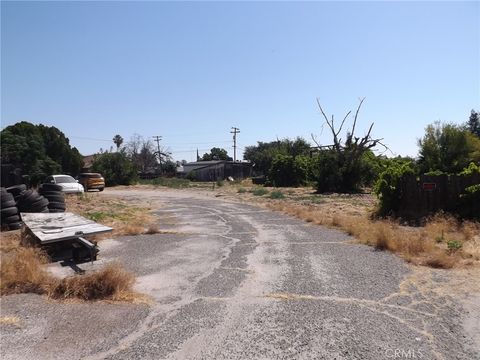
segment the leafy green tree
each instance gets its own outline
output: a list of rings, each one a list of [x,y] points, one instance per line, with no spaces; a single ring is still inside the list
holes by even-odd
[[[48,157],[61,166],[61,171],[70,174],[77,175],[83,164],[83,158],[77,149],[70,146],[69,140],[58,128],[45,126],[40,124],[39,127],[44,143],[45,152]]]
[[[234,160],[230,157],[229,158],[227,151],[224,149],[213,147],[210,151],[210,153],[206,153],[202,156],[201,161],[224,160],[230,161]]]
[[[115,153],[111,153],[107,152],[97,155],[92,165],[92,171],[101,173],[105,179],[106,184],[107,186],[122,185],[130,185],[136,180],[137,172],[134,164],[128,157],[124,151],[120,151]]]
[[[244,159],[251,161],[254,165],[254,173],[257,175],[268,175],[275,157],[279,155],[291,156],[291,157],[295,158],[300,155],[308,155],[310,150],[310,144],[302,138],[297,137],[295,140],[286,139],[269,142],[258,142],[256,146],[246,146],[244,153]]]
[[[17,168],[19,168],[24,175],[28,175],[32,184],[34,185],[41,181],[47,176],[56,173],[66,173],[74,176],[78,174],[81,169],[83,162],[81,155],[75,147],[71,147],[68,139],[58,128],[41,125],[35,125],[28,122],[20,122],[3,129],[0,134],[1,142],[1,161],[5,164],[11,164]]]
[[[480,137],[480,113],[472,109],[471,114],[468,121],[466,125],[468,131],[478,137]]]
[[[278,154],[273,160],[271,168],[268,177],[274,186],[282,187],[291,186],[295,187],[305,185],[307,179],[309,158],[301,156],[294,157],[290,155],[286,155]]]
[[[419,148],[419,158],[418,162],[421,174],[434,171],[440,171],[446,173],[458,173],[471,162],[479,161],[477,153],[480,154],[480,144],[477,138],[472,135],[461,127],[454,124],[443,124],[437,122],[426,127],[424,137],[418,141]]]

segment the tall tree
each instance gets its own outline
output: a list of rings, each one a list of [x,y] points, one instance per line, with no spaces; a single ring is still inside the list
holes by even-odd
[[[12,164],[14,167],[19,168],[24,175],[29,175],[32,184],[37,183],[49,175],[63,172],[74,176],[78,174],[83,164],[82,157],[76,148],[70,146],[68,138],[58,128],[41,125],[35,125],[28,122],[20,122],[3,129],[0,134],[1,142],[1,160],[3,164]]]
[[[210,153],[205,153],[201,159],[201,161],[222,160],[232,161],[233,160],[230,156],[229,158],[227,151],[224,149],[213,147],[210,151]]]
[[[310,144],[303,138],[298,137],[293,140],[289,139],[285,139],[268,142],[258,142],[257,145],[245,147],[243,159],[248,160],[254,164],[254,171],[256,175],[267,175],[270,171],[275,157],[279,155],[288,156],[295,158],[300,155],[308,155],[310,150]]]
[[[440,171],[448,173],[457,173],[466,167],[469,163],[478,161],[480,140],[471,134],[462,127],[454,124],[443,124],[439,122],[426,126],[424,137],[418,141],[419,149],[419,166],[422,173],[433,171]]]
[[[121,136],[117,134],[117,135],[114,136],[113,139],[112,139],[117,148],[117,153],[124,140]]]
[[[480,137],[480,113],[472,109],[471,114],[467,123],[467,128],[470,132],[478,137]]]
[[[126,153],[136,166],[139,171],[144,172],[155,168],[157,164],[155,149],[153,142],[145,138],[138,134],[134,134],[126,144]]]
[[[359,113],[365,98],[361,99],[354,115],[352,127],[345,132],[345,140],[342,142],[342,131],[349,117],[352,112],[350,111],[345,115],[339,126],[335,123],[333,114],[330,119],[326,115],[318,99],[317,100],[318,106],[327,126],[330,130],[332,137],[333,144],[329,146],[321,146],[312,134],[312,138],[319,148],[324,148],[316,159],[315,173],[315,177],[317,181],[317,191],[324,192],[332,191],[345,192],[357,191],[362,184],[362,161],[365,153],[379,145],[383,146],[386,150],[388,149],[382,142],[382,138],[372,138],[371,133],[375,123],[371,123],[366,134],[362,137],[356,136],[355,132]]]

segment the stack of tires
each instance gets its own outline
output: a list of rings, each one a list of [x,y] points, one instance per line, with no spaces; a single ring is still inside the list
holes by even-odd
[[[2,227],[7,225],[9,230],[13,230],[20,229],[22,225],[20,218],[18,209],[17,209],[15,201],[14,196],[10,193],[4,188],[2,186],[1,191],[1,221]]]
[[[25,184],[19,184],[21,185],[17,185],[6,188],[6,191],[13,195],[16,203],[18,200],[18,199],[23,192],[27,190],[27,188]]]
[[[48,199],[48,208],[50,213],[65,212],[66,207],[65,202],[65,197],[61,186],[54,184],[44,183],[39,188],[39,193],[47,199]]]
[[[34,213],[48,213],[49,211],[48,207],[49,201],[44,197],[34,190],[24,190],[19,196],[16,203],[19,212]]]

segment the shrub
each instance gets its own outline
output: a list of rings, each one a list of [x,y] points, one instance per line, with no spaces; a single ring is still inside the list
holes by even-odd
[[[283,199],[285,197],[283,193],[280,191],[272,191],[269,196],[272,199]]]
[[[452,251],[456,251],[462,248],[463,245],[462,242],[461,242],[457,240],[449,240],[447,243],[447,245],[448,249]]]
[[[239,188],[237,192],[241,194],[246,193],[246,189],[244,188]]]
[[[465,193],[460,195],[459,203],[457,212],[460,216],[464,218],[475,219],[480,219],[480,183],[472,186],[465,188]]]
[[[219,187],[222,187],[224,185],[224,181],[219,179],[216,181],[216,185]]]
[[[402,195],[398,186],[399,182],[403,176],[410,174],[414,174],[411,162],[394,162],[383,172],[381,174],[374,187],[374,191],[379,199],[379,215],[395,214],[398,210],[399,201]]]
[[[269,191],[263,188],[259,188],[252,191],[252,193],[253,195],[258,196],[262,196],[268,193]]]
[[[476,164],[472,162],[467,166],[469,167],[464,168],[459,174],[459,175],[464,176],[469,176],[475,174],[480,174],[480,166],[476,165]]]
[[[197,179],[197,175],[195,170],[192,171],[191,171],[186,175],[186,179],[187,179],[191,181],[196,181]]]
[[[295,187],[300,186],[305,184],[307,180],[308,162],[308,158],[301,156],[294,157],[289,155],[284,155],[278,154],[273,161],[269,173],[269,179],[274,186],[283,187],[291,186]]]
[[[317,191],[321,193],[331,191],[335,191],[339,190],[342,179],[341,169],[339,168],[338,155],[333,151],[323,151],[312,160],[309,171],[310,178],[316,182]]]

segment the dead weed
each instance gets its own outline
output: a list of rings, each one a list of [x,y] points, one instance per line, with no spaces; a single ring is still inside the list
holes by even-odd
[[[282,201],[265,204],[269,208],[286,213],[311,223],[341,229],[356,238],[357,242],[375,247],[378,250],[387,250],[399,254],[407,261],[436,268],[450,268],[467,264],[480,260],[480,224],[475,222],[460,222],[451,216],[440,214],[429,219],[424,226],[419,228],[404,226],[390,219],[374,220],[365,212],[361,214],[355,214],[351,212],[346,213],[335,207],[320,205],[297,205]],[[447,245],[453,241],[460,242],[462,248],[453,250]]]
[[[86,300],[100,300],[130,302],[145,302],[145,296],[137,293],[133,290],[134,276],[125,270],[117,263],[112,263],[97,272],[81,275],[76,275],[63,279],[56,279],[42,267],[48,260],[48,256],[39,248],[26,245],[20,232],[10,232],[1,234],[0,261],[0,295],[24,293],[46,294],[53,299],[67,300],[71,299]]]
[[[110,263],[101,270],[91,273],[83,275],[76,275],[59,280],[49,289],[49,296],[54,299],[77,299],[89,301],[96,300],[112,300],[112,301],[134,297],[132,289],[135,280],[133,275],[125,270],[119,263]]]

